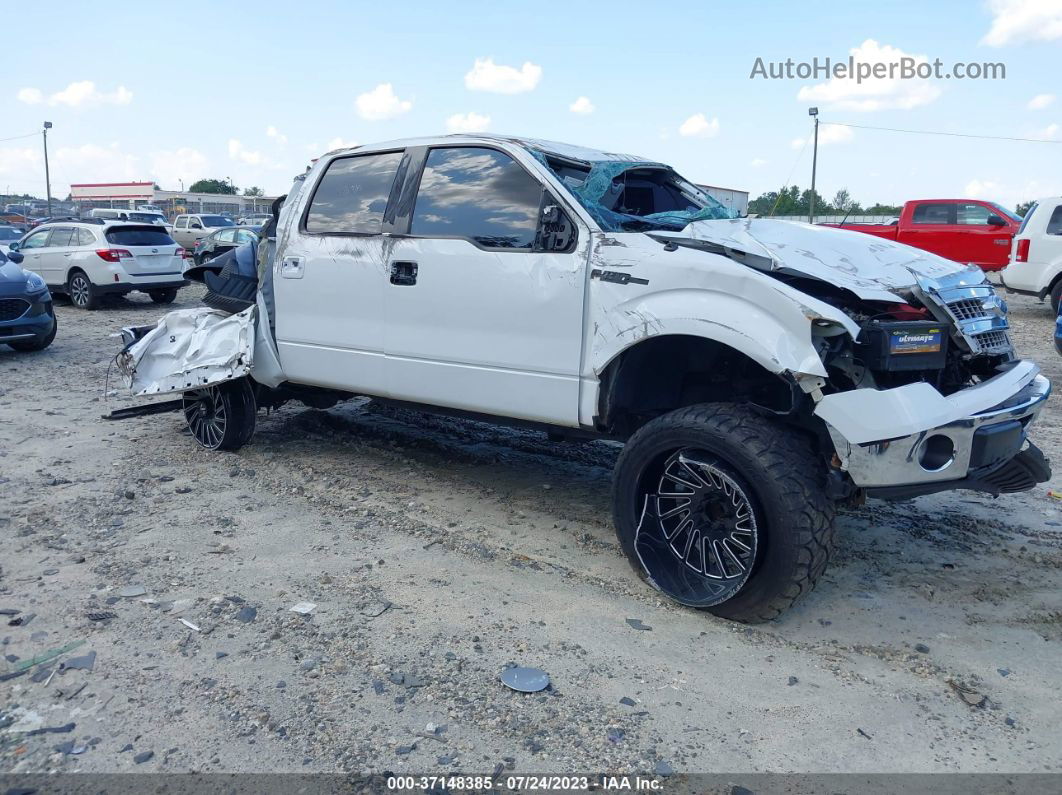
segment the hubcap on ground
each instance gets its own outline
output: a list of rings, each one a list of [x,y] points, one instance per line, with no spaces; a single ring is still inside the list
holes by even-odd
[[[758,534],[756,514],[751,500],[741,485],[705,451],[682,449],[666,458],[656,483],[647,484],[642,515],[635,539],[636,550],[646,571],[659,587],[680,602],[697,606],[709,606],[730,599],[744,586],[756,559]]]
[[[183,409],[189,428],[194,438],[202,445],[210,449],[215,449],[222,443],[227,425],[227,415],[220,391],[216,386],[185,393]]]

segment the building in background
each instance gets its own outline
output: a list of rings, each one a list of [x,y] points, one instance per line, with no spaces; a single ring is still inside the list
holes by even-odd
[[[737,216],[742,217],[746,215],[748,210],[749,192],[739,190],[706,185],[699,185],[697,186],[730,209],[736,212]]]
[[[145,205],[152,205],[159,208],[171,220],[180,213],[202,213],[227,214],[235,218],[251,212],[267,212],[276,197],[251,197],[235,195],[160,190],[151,182],[128,182],[123,183],[93,183],[71,184],[71,200],[78,207],[78,214],[87,214],[92,208],[115,208],[132,209]]]

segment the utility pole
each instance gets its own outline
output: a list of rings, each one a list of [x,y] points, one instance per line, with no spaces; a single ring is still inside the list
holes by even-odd
[[[811,190],[809,197],[809,207],[808,224],[814,224],[815,198],[816,175],[817,165],[817,149],[819,120],[817,107],[813,107],[809,109],[809,115],[813,117],[814,121],[813,165],[812,169]]]
[[[47,143],[47,132],[54,125],[49,121],[44,121],[42,130],[44,154],[44,160],[46,175],[47,214],[50,218],[52,214],[52,199],[50,185],[50,178]]]

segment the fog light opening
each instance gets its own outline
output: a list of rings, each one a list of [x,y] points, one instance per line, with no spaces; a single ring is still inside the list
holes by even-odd
[[[955,449],[953,441],[949,437],[937,434],[929,437],[922,444],[918,462],[924,470],[931,472],[938,472],[945,469],[953,462]]]

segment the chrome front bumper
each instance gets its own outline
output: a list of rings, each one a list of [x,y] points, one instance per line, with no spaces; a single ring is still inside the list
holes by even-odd
[[[814,412],[825,421],[843,472],[847,473],[856,487],[872,489],[964,481],[1005,465],[1027,446],[1026,431],[1051,393],[1051,385],[1033,362],[1021,361],[1012,364],[1002,373],[982,383],[946,397],[928,384],[920,383],[889,390],[860,389],[823,397]]]

